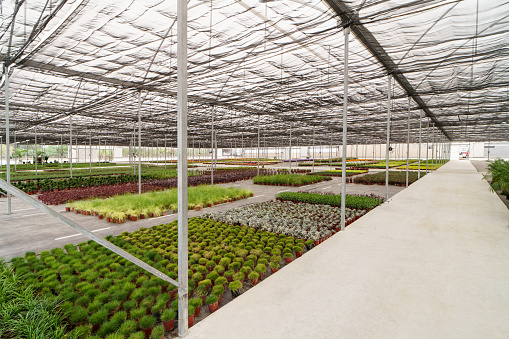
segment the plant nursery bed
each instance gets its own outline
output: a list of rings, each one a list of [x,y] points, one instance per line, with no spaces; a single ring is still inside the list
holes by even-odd
[[[46,204],[56,205],[73,201],[94,198],[105,198],[121,194],[138,192],[138,183],[123,184],[103,186],[97,186],[50,192],[45,192],[39,195],[37,198]],[[214,184],[234,182],[251,179],[257,175],[257,171],[252,169],[244,170],[225,170],[220,173],[214,173]],[[177,187],[177,178],[169,178],[165,179],[149,180],[142,183],[142,192],[148,192]],[[192,186],[207,185],[211,183],[211,178],[210,174],[202,174],[204,175],[189,176],[187,185]],[[259,170],[263,174],[270,174],[274,171],[268,170]]]
[[[341,220],[341,208],[322,204],[300,203],[295,203],[292,201],[267,201],[261,203],[244,206],[224,211],[217,212],[205,213],[203,217],[231,224],[248,226],[256,229],[283,234],[299,238],[308,239],[318,242],[326,239],[340,230]],[[355,210],[347,207],[345,216],[346,224],[348,225],[366,213],[366,210]]]
[[[12,258],[11,265],[17,276],[38,295],[47,300],[62,300],[59,308],[68,324],[66,331],[77,338],[105,338],[114,333],[118,333],[120,338],[128,338],[146,328],[156,328],[160,332],[163,321],[167,324],[166,334],[176,335],[177,311],[176,287],[148,273],[96,243],[89,241],[41,252],[39,256],[32,252],[27,252],[24,257]],[[226,304],[235,296],[253,287],[260,281],[276,273],[279,268],[288,264],[313,247],[313,243],[282,234],[255,229],[244,226],[236,226],[202,218],[191,218],[189,222],[189,323],[195,323]],[[110,242],[132,254],[172,278],[177,279],[178,258],[177,251],[178,228],[176,222],[141,229],[131,233],[125,232],[116,237],[110,236],[106,237]]]
[[[385,185],[386,171],[372,174],[368,174],[350,179],[349,181],[357,184],[361,184],[372,185],[372,184]],[[406,172],[394,171],[389,171],[389,184],[399,186],[406,186]],[[413,183],[418,180],[418,172],[413,171],[408,173],[409,181],[409,185]],[[421,171],[420,177],[422,178],[425,174]]]
[[[94,199],[67,203],[66,210],[87,215],[93,215],[110,222],[118,223],[122,223],[127,219],[134,221],[148,217],[157,217],[166,214],[168,210],[172,213],[177,211],[177,188],[163,191],[144,193],[140,195],[136,194],[129,194],[119,195],[105,199]],[[240,188],[203,185],[189,188],[188,193],[188,209],[199,209],[222,203],[246,198],[253,195],[252,191]]]
[[[313,175],[332,176],[342,176],[342,171],[341,169],[338,169],[334,170],[330,170],[312,173]],[[369,172],[365,169],[361,169],[359,170],[346,170],[346,176],[348,177],[366,173]]]
[[[317,183],[323,181],[331,180],[331,178],[327,176],[314,175],[310,175],[286,174],[276,174],[278,175],[262,176],[258,176],[252,179],[254,184],[264,185],[285,186],[290,186],[297,187],[305,185]]]
[[[321,204],[339,207],[341,207],[341,195],[337,195],[327,192],[302,192],[282,192],[276,195],[276,200],[283,201],[291,201],[295,203],[300,202],[314,204]],[[346,195],[346,199],[345,204],[346,208],[361,210],[366,210],[368,211],[383,203],[384,199],[385,198],[374,195]]]

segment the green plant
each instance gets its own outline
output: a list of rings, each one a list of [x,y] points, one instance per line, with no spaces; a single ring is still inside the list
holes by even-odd
[[[132,320],[127,320],[123,322],[118,331],[118,333],[123,335],[124,336],[128,336],[135,332],[137,325],[136,321]]]
[[[100,325],[104,323],[107,319],[108,315],[108,311],[106,310],[101,310],[95,313],[90,316],[89,323],[92,325]]]
[[[165,333],[164,327],[161,325],[159,325],[154,328],[151,334],[150,339],[161,339],[164,335],[164,331]]]
[[[148,329],[153,328],[156,322],[156,318],[154,316],[150,315],[146,315],[139,320],[139,325],[141,329]]]
[[[145,334],[142,332],[136,332],[132,334],[131,334],[128,339],[145,339]]]
[[[119,333],[113,333],[111,334],[107,335],[105,339],[125,339],[125,336]]]
[[[229,283],[229,289],[232,291],[240,291],[242,289],[243,285],[241,281],[240,280],[236,280]]]
[[[509,161],[501,159],[497,159],[488,165],[488,172],[484,176],[485,179],[490,180],[490,186],[492,191],[501,191],[505,195],[509,195]]]
[[[201,306],[202,304],[202,299],[198,297],[199,298],[193,298],[189,299],[188,304],[194,307],[195,309]]]
[[[176,318],[176,312],[173,310],[169,309],[165,309],[161,314],[161,320],[164,321],[169,321]]]
[[[259,273],[254,271],[250,273],[249,272],[248,279],[252,280],[257,279],[258,279],[260,275],[259,274]]]
[[[88,316],[88,310],[81,306],[74,306],[70,311],[69,316],[69,320],[72,325],[79,325],[83,323],[87,318]]]
[[[218,302],[219,298],[217,295],[213,294],[209,295],[206,299],[206,303],[207,305],[216,304],[214,303]]]
[[[137,320],[141,319],[145,314],[146,316],[146,308],[135,308],[137,309],[133,309],[130,313],[130,318],[133,320]]]

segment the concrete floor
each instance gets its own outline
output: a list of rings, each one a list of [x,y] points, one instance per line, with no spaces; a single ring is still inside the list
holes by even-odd
[[[23,256],[26,251],[33,251],[37,253],[70,243],[76,244],[88,240],[84,235],[77,234],[75,230],[55,220],[21,200],[13,197],[12,202],[13,215],[7,215],[7,198],[0,198],[0,258],[8,260],[16,256]],[[254,191],[254,197],[227,204],[223,204],[197,211],[189,211],[189,217],[199,216],[205,212],[217,211],[273,199],[276,193],[283,191],[311,191],[334,192],[338,194],[341,192],[341,178],[336,177],[331,181],[324,182],[297,188],[254,185],[251,180],[221,185],[225,186],[240,186]],[[134,231],[142,227],[149,227],[163,223],[167,223],[176,219],[177,215],[170,215],[163,217],[140,220],[135,222],[129,221],[122,224],[109,223],[92,216],[84,216],[65,211],[65,204],[50,207],[100,236],[117,235],[125,231]],[[384,196],[385,186],[369,185],[347,184],[347,194],[373,194]],[[405,188],[389,185],[389,198]],[[325,170],[329,168],[316,166],[316,171]]]
[[[452,161],[438,170],[397,194],[387,203],[379,207],[283,269],[248,291],[190,329],[186,339],[292,338],[509,338],[509,212],[469,161]]]

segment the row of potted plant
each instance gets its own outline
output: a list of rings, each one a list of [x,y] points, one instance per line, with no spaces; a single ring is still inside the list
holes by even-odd
[[[108,221],[121,223],[128,219],[135,221],[139,218],[143,219],[149,216],[157,217],[166,214],[168,210],[173,213],[177,211],[178,192],[176,188],[170,190],[142,193],[144,194],[128,194],[118,195],[105,199],[95,199],[70,202],[66,204],[66,211],[72,210],[87,215],[93,215],[97,216],[101,219],[106,218]],[[249,197],[253,195],[252,191],[241,188],[205,185],[189,188],[188,193],[188,209],[200,209],[207,206],[211,206],[221,202],[229,202]]]
[[[327,192],[302,192],[283,192],[276,194],[276,199],[280,201],[291,201],[295,203],[300,202],[315,204],[321,204],[339,207],[341,206],[341,195],[338,195]],[[370,210],[383,203],[384,198],[372,194],[370,195],[346,195],[345,206],[348,208],[362,210]]]
[[[368,174],[350,179],[350,183],[351,182],[358,184],[362,184],[373,185],[371,184],[385,185],[386,175],[386,171],[372,174]],[[392,185],[401,186],[406,186],[406,172],[394,171],[389,171],[389,178],[388,183]],[[409,184],[411,184],[418,180],[418,172],[412,171],[408,171],[408,180]],[[421,178],[426,174],[421,172]]]
[[[342,171],[341,169],[337,169],[335,170],[329,170],[311,173],[314,175],[331,176],[342,176]],[[346,169],[346,175],[347,177],[365,173],[369,172],[368,171],[364,169],[360,170],[352,170],[348,169],[347,171]]]
[[[331,180],[331,178],[326,176],[314,175],[310,175],[286,174],[277,174],[275,175],[263,175],[257,176],[253,178],[253,183],[256,184],[267,185],[290,186],[296,186],[296,187],[328,180]]]
[[[377,168],[382,169],[386,168],[386,162],[387,161],[383,160],[375,163],[364,164],[360,164],[356,166],[358,167],[365,168]],[[390,160],[389,163],[389,167],[391,168],[400,166],[404,164],[406,165],[406,160]],[[415,159],[412,159],[411,158],[410,163],[413,163],[418,160]]]
[[[330,205],[321,205],[306,203],[295,203],[291,201],[267,201],[218,212],[204,213],[204,217],[230,224],[246,225],[253,228],[300,238],[309,239],[316,241],[327,238],[335,232],[340,231],[341,219],[341,209]],[[345,218],[348,224],[366,213],[366,210],[356,210],[347,208]]]
[[[138,183],[123,184],[104,186],[95,186],[64,191],[50,192],[46,192],[39,195],[38,199],[47,204],[57,205],[63,203],[92,198],[105,198],[117,195],[129,193],[138,193]],[[214,173],[214,184],[226,183],[250,179],[257,175],[257,171],[252,169],[242,170],[235,169],[231,170],[227,169],[218,173]],[[148,192],[172,188],[176,188],[178,184],[177,177],[174,178],[149,180],[142,182],[142,192]],[[188,186],[195,186],[211,184],[211,174],[202,174],[188,177]],[[271,170],[259,170],[263,174],[269,174],[275,172]]]
[[[41,252],[38,257],[34,252],[27,252],[24,257],[13,258],[11,262],[16,274],[23,279],[24,283],[51,300],[63,300],[60,309],[65,315],[72,331],[78,337],[104,338],[117,333],[123,338],[130,338],[141,330],[145,332],[144,337],[160,338],[159,333],[154,336],[155,325],[161,321],[167,331],[171,331],[177,314],[176,287],[146,272],[94,242],[89,241],[74,245],[70,245]],[[283,265],[302,255],[306,248],[313,248],[313,242],[280,234],[227,224],[203,218],[191,218],[189,222],[189,323],[194,322],[192,317],[200,315],[202,304],[209,304],[209,313],[214,312],[224,300],[223,296],[228,287],[234,295],[256,284]],[[177,221],[170,223],[123,233],[118,237],[108,236],[108,240],[156,268],[173,279],[178,278]]]

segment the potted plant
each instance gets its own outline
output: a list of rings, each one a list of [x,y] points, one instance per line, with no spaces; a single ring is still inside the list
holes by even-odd
[[[154,328],[151,334],[150,339],[163,339],[164,337],[165,328],[163,326],[159,325]]]
[[[141,307],[139,308],[138,308],[131,310],[130,314],[130,318],[133,320],[138,321],[144,316],[147,314],[146,308]]]
[[[287,264],[291,263],[293,258],[293,254],[291,253],[284,253],[284,255],[283,255]]]
[[[232,270],[228,270],[227,272],[226,270],[223,276],[227,279],[227,282],[232,282],[233,280],[233,276],[235,273],[236,272]]]
[[[156,322],[156,318],[154,316],[150,315],[146,315],[139,320],[139,325],[140,329],[144,332],[145,336],[145,339],[149,339],[153,329]]]
[[[222,299],[222,296],[225,290],[225,289],[223,285],[215,285],[212,290],[212,294],[217,295],[219,303],[221,303]]]
[[[299,245],[295,245],[293,248],[295,252],[297,258],[301,257],[302,255],[303,250],[302,247],[298,246]]]
[[[173,330],[174,328],[174,323],[176,315],[175,311],[171,309],[165,309],[161,314],[161,321],[163,322],[164,330],[168,332]]]
[[[189,299],[188,304],[192,306],[195,310],[195,314],[194,312],[195,317],[198,317],[200,314],[201,310],[201,306],[203,303],[202,298],[198,297],[193,298]]]
[[[145,338],[145,334],[142,332],[135,332],[130,335],[128,339],[143,339]]]
[[[189,305],[188,308],[188,326],[189,328],[193,326],[194,322],[194,315],[195,311],[193,306]]]
[[[273,274],[278,271],[280,265],[279,262],[277,262],[271,261],[269,264],[271,271],[272,275]]]
[[[239,296],[242,292],[242,288],[243,286],[241,281],[239,280],[235,280],[229,284],[229,289],[231,290],[232,294],[232,298],[235,298]]]
[[[218,308],[219,299],[217,295],[213,294],[211,294],[211,295],[207,297],[206,302],[208,306],[210,313],[211,313],[215,312]]]
[[[104,309],[103,309],[91,315],[89,319],[89,323],[92,325],[92,333],[93,333],[97,332],[103,323],[106,322],[108,315],[108,311]]]
[[[257,284],[258,282],[259,277],[259,273],[255,271],[248,273],[248,278],[253,286]]]
[[[133,320],[127,320],[123,322],[118,331],[118,333],[124,335],[122,336],[127,337],[129,336],[136,331],[138,324]]]

